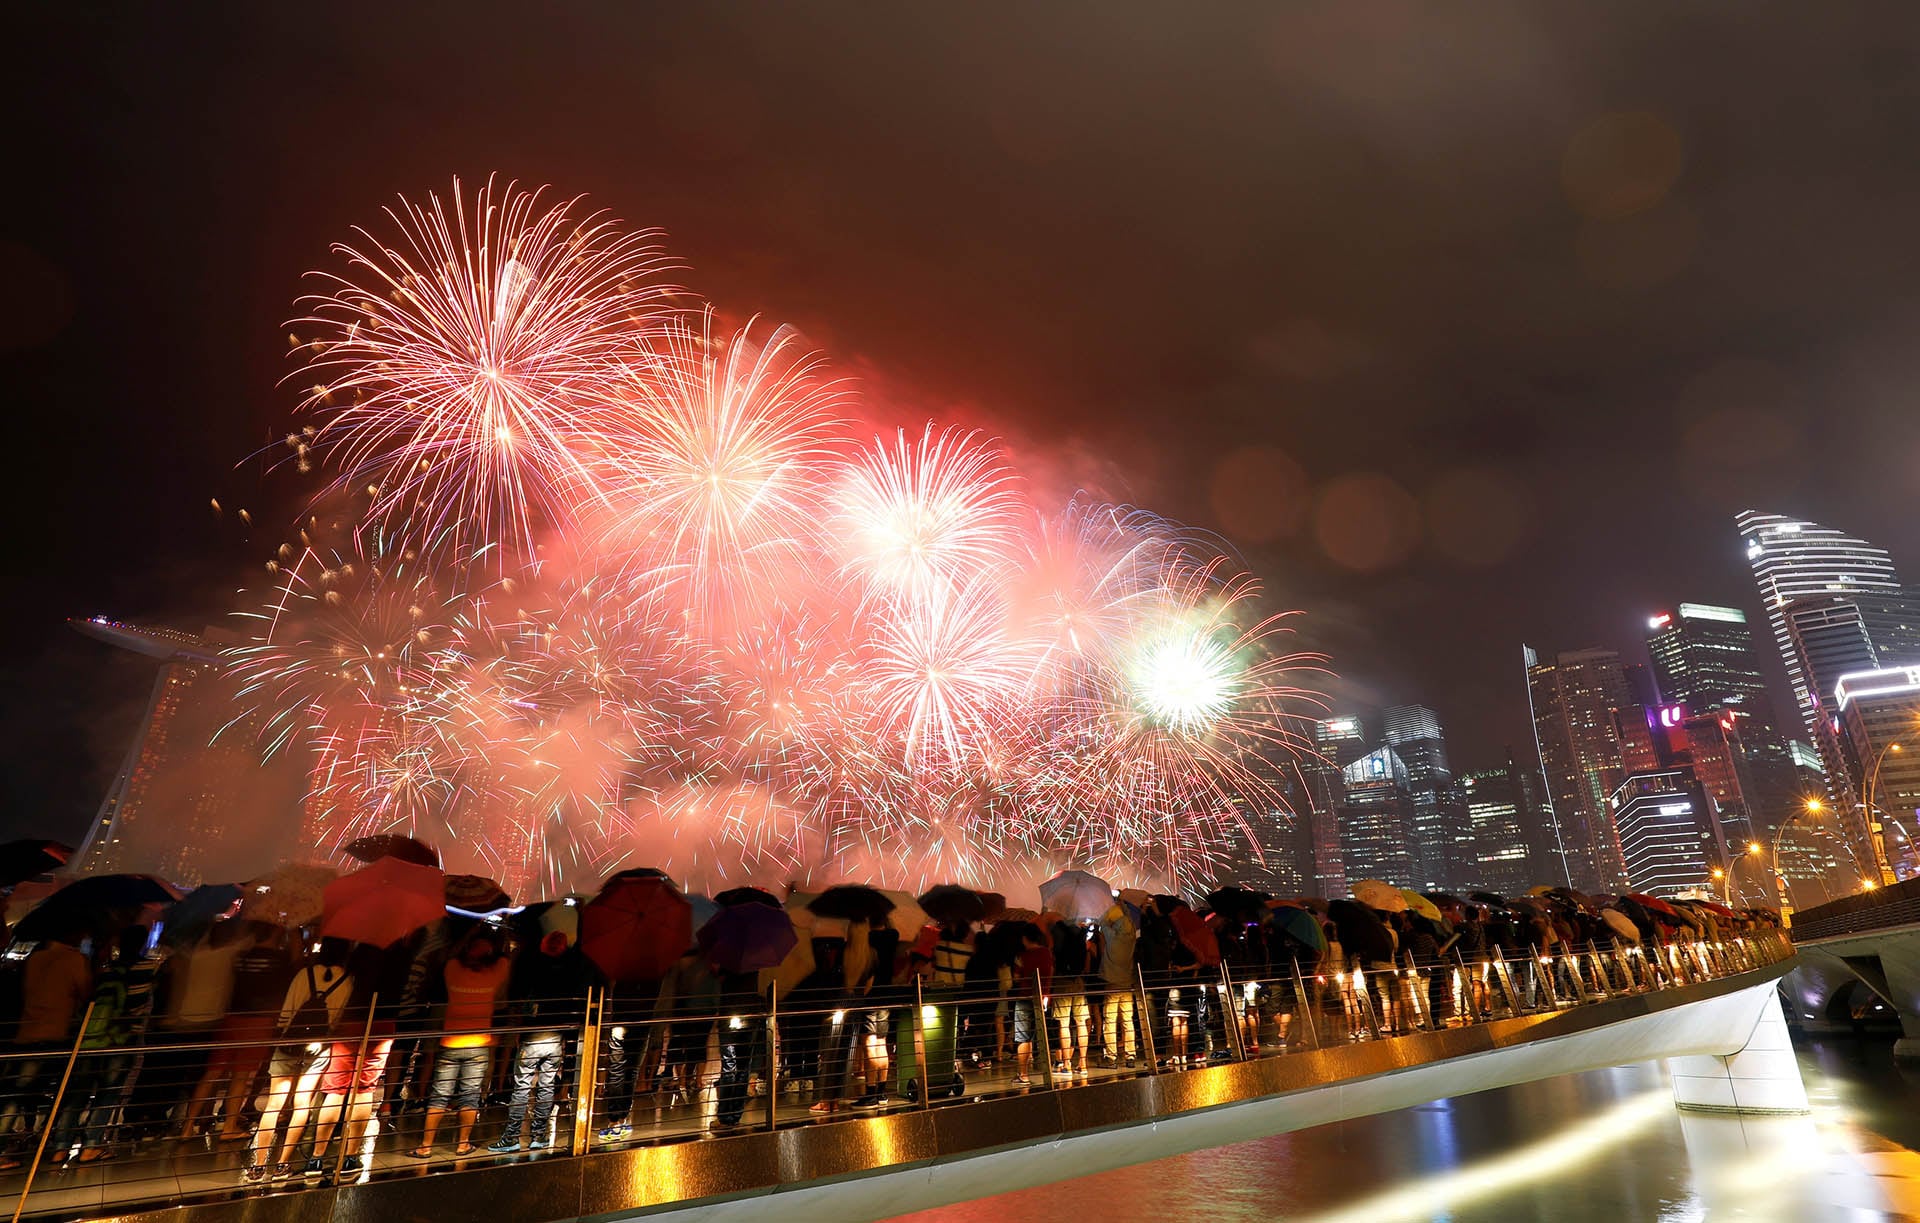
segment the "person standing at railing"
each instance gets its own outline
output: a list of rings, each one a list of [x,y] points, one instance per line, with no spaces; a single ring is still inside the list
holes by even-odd
[[[1097,976],[1101,992],[1102,1063],[1109,1067],[1134,1067],[1138,1060],[1135,956],[1139,936],[1132,920],[1117,901],[1104,914],[1096,929],[1096,952]]]
[[[719,1007],[723,1017],[719,1022],[719,1047],[720,1069],[715,1086],[716,1109],[711,1128],[714,1133],[726,1133],[740,1127],[748,1098],[748,1081],[765,1024],[765,999],[759,990],[758,972],[725,972],[717,965],[709,964],[719,983]]]
[[[1479,904],[1464,905],[1462,920],[1455,927],[1457,938],[1455,945],[1456,963],[1465,965],[1464,989],[1466,1006],[1473,1020],[1489,1019],[1491,1012],[1488,978],[1490,956],[1488,946],[1488,929],[1485,916],[1486,910]]]
[[[1080,922],[1061,919],[1052,926],[1054,973],[1051,993],[1050,1012],[1058,1031],[1058,1042],[1053,1050],[1055,1075],[1084,1079],[1087,1075],[1087,1061],[1090,1011],[1086,993],[1086,978],[1090,968],[1090,933]]]
[[[1045,1016],[1036,1011],[1035,989],[1044,996],[1051,987],[1054,967],[1051,939],[1036,924],[1021,922],[1018,931],[1021,949],[1013,966],[1012,978],[1011,1011],[1016,1063],[1015,1087],[1030,1086],[1035,1041],[1038,1034],[1038,1024],[1045,1021]]]
[[[526,949],[514,960],[508,987],[515,1023],[532,1028],[522,1034],[513,1062],[512,1087],[506,1124],[500,1137],[487,1148],[497,1154],[518,1152],[531,1101],[531,1124],[527,1134],[529,1150],[537,1151],[549,1147],[556,1089],[569,1034],[578,1029],[587,992],[593,983],[593,966],[570,942],[566,932],[557,928],[546,933],[537,946]]]
[[[332,938],[322,940],[313,959],[296,971],[284,995],[276,1026],[279,1042],[269,1056],[267,1102],[254,1133],[246,1179],[258,1183],[271,1174],[280,1179],[293,1174],[295,1155],[302,1141],[312,1103],[326,1066],[327,1038],[339,1021],[353,990],[347,964],[352,945]],[[288,1114],[288,1125],[277,1163],[268,1161],[283,1111]]]
[[[1153,1035],[1152,1046],[1164,1061],[1168,1056],[1172,1045],[1171,988],[1169,984],[1173,956],[1178,937],[1169,917],[1160,911],[1157,901],[1148,901],[1140,910],[1140,925],[1135,947],[1135,960],[1139,978],[1145,982],[1147,1011],[1138,1018],[1143,1030],[1151,1024]]]
[[[318,1085],[320,1100],[312,1153],[305,1174],[318,1177],[322,1185],[332,1183],[335,1163],[327,1154],[336,1129],[344,1122],[346,1149],[338,1163],[341,1175],[351,1178],[360,1174],[367,1135],[373,1123],[376,1096],[392,1052],[397,1027],[392,1008],[374,1006],[385,956],[381,950],[363,944],[355,948],[349,970],[352,997],[336,1022]]]
[[[21,1017],[13,1040],[16,1051],[36,1053],[15,1063],[13,1089],[0,1113],[0,1127],[17,1131],[24,1116],[26,1133],[37,1133],[65,1063],[64,1051],[71,1047],[77,1022],[94,990],[92,966],[80,947],[89,932],[76,922],[33,950],[25,962]],[[18,1146],[0,1157],[0,1171],[20,1167],[24,1159]]]
[[[216,1047],[188,1103],[183,1129],[189,1133],[223,1084],[227,1090],[214,1134],[217,1141],[238,1141],[247,1136],[239,1121],[243,1103],[270,1051],[278,1009],[292,980],[294,966],[287,929],[265,923],[243,922],[252,927],[247,944],[233,960],[229,1011],[220,1023]]]
[[[79,1041],[80,1052],[56,1117],[48,1152],[50,1163],[65,1162],[76,1140],[80,1143],[79,1162],[88,1164],[108,1155],[110,1134],[124,1100],[124,1093],[136,1056],[132,1047],[143,1031],[152,1007],[157,964],[147,958],[148,926],[138,925],[126,928],[104,949],[87,1026]]]
[[[430,1157],[440,1125],[449,1111],[455,1112],[457,1122],[455,1156],[467,1156],[475,1151],[471,1138],[491,1064],[493,1012],[509,978],[510,964],[490,931],[476,928],[466,939],[443,971],[448,1001],[431,1084],[422,1143],[408,1153],[416,1160]]]

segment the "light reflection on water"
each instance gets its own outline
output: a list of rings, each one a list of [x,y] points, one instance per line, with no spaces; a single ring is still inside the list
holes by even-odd
[[[1895,1068],[1887,1042],[1828,1038],[1799,1048],[1814,1115],[1796,1118],[1736,1118],[1674,1110],[1662,1067],[1650,1064],[1565,1077],[1162,1160],[906,1216],[909,1223],[1006,1223],[1125,1219],[1248,1221],[1285,1217],[1319,1223],[1363,1223],[1399,1219],[1512,1222],[1527,1219],[1662,1220],[1677,1223],[1720,1218],[1814,1220],[1920,1216],[1920,1157],[1905,1144],[1920,1143],[1920,1078]]]

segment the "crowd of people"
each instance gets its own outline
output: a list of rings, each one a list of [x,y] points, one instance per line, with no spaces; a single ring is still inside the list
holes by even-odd
[[[1180,1069],[1290,1046],[1302,1017],[1321,1031],[1393,1033],[1515,1012],[1556,991],[1634,985],[1633,965],[1600,957],[1596,949],[1640,948],[1646,975],[1684,971],[1662,949],[1773,927],[1770,912],[1642,897],[1594,898],[1555,888],[1522,898],[1411,893],[1369,880],[1346,899],[1279,899],[1241,888],[1219,888],[1202,902],[1120,891],[1103,911],[1069,914],[964,905],[911,930],[879,913],[802,923],[807,970],[787,987],[696,940],[663,973],[613,978],[581,948],[577,925],[551,921],[552,907],[476,915],[457,909],[384,947],[236,914],[217,919],[187,941],[164,938],[137,913],[113,923],[71,921],[7,952],[10,1089],[0,1105],[0,1169],[95,1162],[172,1141],[228,1152],[246,1184],[357,1177],[377,1134],[413,1159],[509,1155],[572,1143],[556,1129],[563,1096],[590,1097],[590,1129],[602,1145],[632,1140],[636,1107],[691,1110],[718,1134],[743,1126],[750,1100],[784,1090],[817,1116],[882,1108],[891,1100],[966,1094],[970,1078],[992,1074],[1012,1090],[1085,1079],[1094,1067]],[[598,1076],[579,1085],[580,1041],[596,1031]],[[1539,967],[1544,957],[1593,948],[1590,966]],[[1487,969],[1512,964],[1520,982]]]

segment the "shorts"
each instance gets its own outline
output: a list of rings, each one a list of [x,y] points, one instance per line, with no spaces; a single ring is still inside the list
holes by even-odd
[[[891,1012],[887,1009],[877,1009],[865,1013],[863,1020],[865,1031],[868,1036],[886,1039],[891,1033]]]
[[[330,1095],[348,1095],[350,1083],[353,1093],[373,1091],[384,1071],[393,1043],[390,1037],[369,1043],[355,1075],[354,1063],[359,1050],[358,1044],[332,1043],[327,1054],[327,1064],[321,1080],[321,1092]]]
[[[316,1059],[324,1057],[325,1047],[318,1044],[277,1045],[272,1052],[269,1064],[269,1076],[273,1079],[295,1080],[301,1077],[315,1064]]]
[[[1030,1044],[1034,1039],[1034,1005],[1031,999],[1013,999],[1012,1004],[1012,1025],[1013,1041],[1017,1044]]]
[[[491,1047],[480,1047],[440,1048],[436,1056],[428,1097],[429,1109],[478,1110],[491,1061]]]

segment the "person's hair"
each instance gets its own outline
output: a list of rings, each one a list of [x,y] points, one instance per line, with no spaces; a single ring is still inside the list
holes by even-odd
[[[940,936],[943,940],[953,942],[965,942],[972,932],[971,923],[956,920],[940,925]]]
[[[344,939],[328,936],[322,939],[315,957],[316,962],[332,967],[346,967],[356,945]]]

